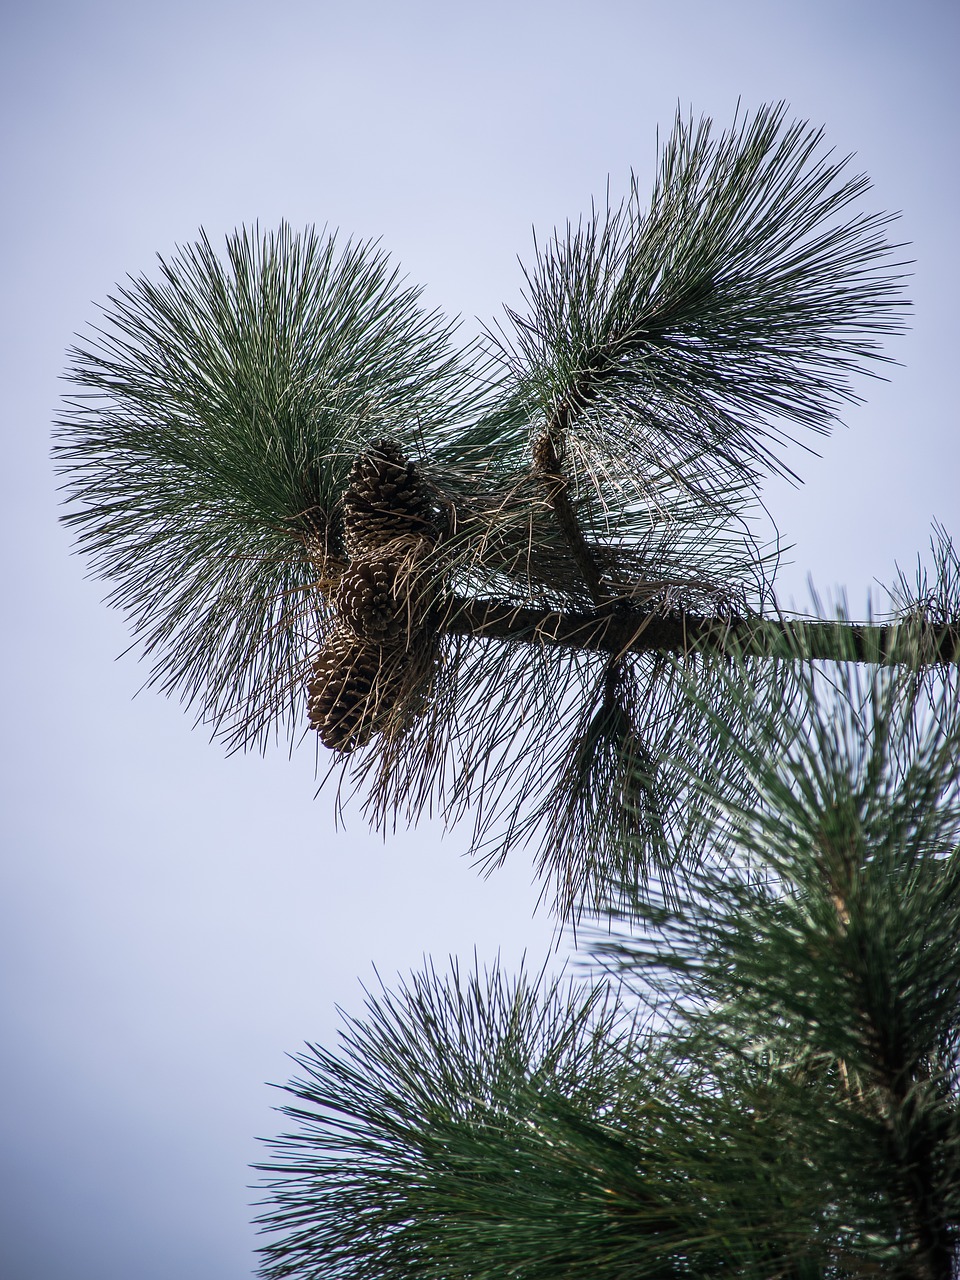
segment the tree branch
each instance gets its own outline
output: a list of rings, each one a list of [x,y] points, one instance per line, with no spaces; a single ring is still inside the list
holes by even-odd
[[[680,657],[696,653],[724,653],[758,657],[800,657],[816,660],[890,664],[910,659],[922,665],[960,665],[960,627],[909,622],[878,625],[848,622],[778,618],[704,616],[681,611],[665,615],[620,604],[573,612],[551,611],[481,599],[472,600],[449,598],[439,628],[448,633],[617,653],[662,652]]]
[[[552,434],[554,430],[562,432],[567,425],[568,413],[566,406],[561,406],[550,425],[536,440],[533,447],[534,469],[542,481],[558,525],[566,540],[572,556],[596,605],[601,605],[610,600],[612,594],[603,584],[599,568],[578,521],[567,493],[568,482],[562,473]]]

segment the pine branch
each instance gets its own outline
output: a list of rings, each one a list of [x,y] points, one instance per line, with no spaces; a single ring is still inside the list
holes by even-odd
[[[729,132],[677,116],[647,203],[633,177],[628,198],[553,236],[527,274],[529,314],[511,314],[515,332],[456,351],[452,323],[421,305],[379,249],[306,232],[238,232],[219,257],[205,236],[160,264],[159,280],[131,279],[109,300],[97,331],[71,354],[74,390],[53,451],[72,505],[65,517],[150,663],[147,683],[180,697],[232,749],[297,739],[308,722],[342,762],[377,825],[436,811],[452,824],[476,803],[476,850],[494,863],[519,839],[534,838],[540,872],[557,886],[563,914],[601,900],[611,877],[639,883],[651,869],[668,877],[683,835],[683,776],[709,736],[687,683],[725,697],[714,675],[733,654],[750,659],[757,696],[784,697],[796,657],[956,664],[960,587],[922,584],[900,612],[913,650],[895,627],[784,619],[769,609],[778,552],[755,531],[760,474],[786,470],[778,449],[794,429],[828,432],[841,405],[857,398],[853,379],[886,361],[879,339],[904,327],[903,267],[886,235],[891,216],[853,209],[870,184],[824,150],[821,131],[788,120],[783,104],[736,117]],[[375,442],[387,443],[397,471],[374,502],[352,500],[350,475]],[[609,851],[630,833],[629,859]]]
[[[821,1206],[817,1187],[771,1187],[767,1169],[781,1137],[775,1121],[735,1140],[741,1117],[720,1107],[653,1034],[638,1031],[604,987],[536,990],[522,978],[511,988],[499,974],[440,977],[431,969],[399,989],[370,996],[365,1019],[348,1018],[338,1053],[314,1047],[297,1056],[298,1078],[285,1087],[290,1101],[281,1109],[293,1126],[270,1144],[264,1211],[258,1221],[271,1240],[263,1248],[265,1278],[361,1275],[371,1280],[504,1280],[522,1275],[526,1280],[620,1280],[628,1274],[664,1280],[729,1273],[746,1280],[815,1275],[809,1264],[823,1252],[809,1209]]]
[[[764,658],[791,657],[826,661],[877,664],[914,663],[924,666],[960,664],[960,626],[927,624],[908,621],[879,625],[851,622],[779,618],[703,616],[678,610],[666,616],[655,610],[635,609],[622,602],[589,610],[565,612],[505,605],[493,600],[453,599],[447,604],[441,627],[451,634],[612,653],[657,653],[679,658],[722,654]]]
[[[611,598],[610,589],[603,584],[600,570],[578,520],[568,495],[568,480],[563,476],[554,438],[555,433],[561,439],[567,425],[568,411],[563,405],[557,412],[549,427],[535,441],[533,451],[535,471],[543,483],[558,525],[565,538],[573,560],[579,570],[595,604],[600,606]]]

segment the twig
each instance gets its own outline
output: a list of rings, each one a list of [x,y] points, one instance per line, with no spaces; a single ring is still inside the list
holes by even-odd
[[[534,468],[544,485],[548,500],[556,518],[557,523],[567,542],[572,556],[595,603],[599,606],[611,600],[611,593],[603,584],[599,568],[586,540],[568,495],[568,482],[562,473],[552,434],[564,431],[567,419],[566,406],[561,406],[549,426],[534,442],[533,449]]]

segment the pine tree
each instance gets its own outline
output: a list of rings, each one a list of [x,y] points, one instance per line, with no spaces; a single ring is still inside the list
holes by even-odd
[[[73,351],[73,395],[54,446],[81,546],[129,616],[157,686],[184,699],[233,748],[313,731],[377,826],[438,811],[449,824],[474,816],[474,847],[486,866],[531,840],[547,898],[592,941],[595,981],[564,986],[522,976],[430,972],[370,997],[367,1017],[349,1023],[340,1055],[311,1047],[291,1088],[296,1130],[275,1145],[265,1216],[265,1276],[465,1277],[954,1275],[960,1180],[957,1080],[960,561],[944,529],[934,530],[935,579],[894,583],[886,619],[787,615],[773,593],[778,550],[753,533],[764,475],[790,474],[783,447],[803,432],[826,433],[904,321],[903,263],[886,235],[892,216],[855,211],[869,184],[781,105],[737,118],[727,133],[677,115],[648,202],[634,177],[627,197],[554,234],[526,274],[526,307],[461,351],[444,317],[423,310],[378,247],[284,228],[237,232],[221,261],[206,237],[116,292],[94,337]]]

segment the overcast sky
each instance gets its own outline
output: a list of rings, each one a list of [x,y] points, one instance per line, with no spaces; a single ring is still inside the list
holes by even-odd
[[[956,357],[959,11],[954,0],[665,3],[382,2],[166,2],[7,4],[0,25],[2,160],[4,523],[5,572],[3,789],[0,1275],[5,1280],[237,1280],[254,1269],[249,1188],[258,1136],[278,1131],[270,1082],[288,1078],[287,1052],[335,1037],[336,1005],[359,1010],[362,982],[410,971],[424,955],[543,960],[553,933],[522,855],[485,881],[463,856],[466,837],[427,825],[382,843],[356,819],[337,833],[328,795],[316,799],[312,752],[226,758],[177,706],[146,690],[121,617],[107,609],[60,525],[48,450],[66,349],[116,283],[206,230],[215,244],[240,223],[312,222],[381,241],[434,306],[487,321],[519,296],[518,254],[529,260],[532,235],[587,210],[592,197],[625,192],[631,167],[650,183],[657,125],[668,129],[678,102],[725,125],[736,108],[784,98],[875,180],[869,207],[898,209],[915,258],[913,331],[888,349],[902,363],[816,456],[794,455],[806,486],[770,485],[765,496],[793,553],[779,580],[782,598],[804,602],[808,572],[823,591],[842,586],[860,610],[872,586],[925,550],[934,516],[959,533]]]

